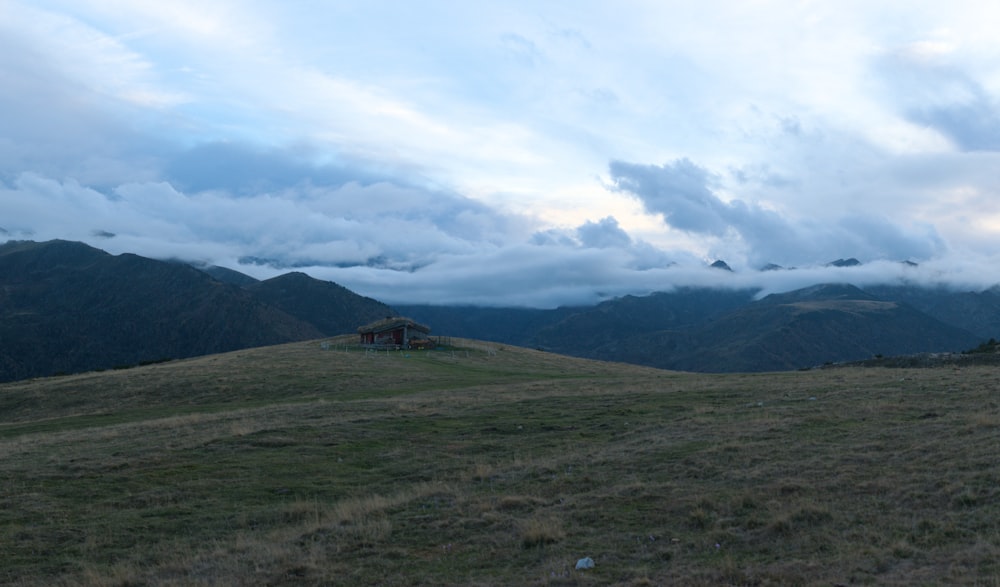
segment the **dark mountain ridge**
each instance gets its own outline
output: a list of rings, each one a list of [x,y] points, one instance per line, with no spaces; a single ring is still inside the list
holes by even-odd
[[[721,313],[751,302],[756,290],[732,290],[683,287],[670,292],[658,292],[645,296],[628,295],[587,307],[561,307],[549,310],[517,308],[488,308],[464,306],[395,305],[400,312],[421,322],[433,325],[436,331],[462,337],[526,346],[547,348],[547,332],[559,331],[558,337],[584,336],[595,342],[621,331],[643,332],[686,327],[704,322]]]
[[[962,329],[940,322],[903,303],[881,300],[853,286],[845,284],[823,284],[796,291],[770,295],[758,301],[751,300],[752,291],[729,292],[727,297],[714,290],[678,292],[672,296],[701,310],[696,319],[666,323],[620,322],[614,332],[582,315],[572,316],[540,333],[538,340],[545,348],[572,355],[636,363],[670,369],[709,372],[758,371],[797,369],[834,362],[863,359],[885,354],[908,354],[935,350],[968,348],[976,343],[978,337]],[[604,341],[595,340],[581,324],[593,326],[590,332],[603,332]],[[727,307],[719,302],[720,298],[729,302]],[[611,305],[628,305],[633,302],[616,303]]]
[[[259,299],[298,319],[313,325],[326,335],[342,334],[352,332],[361,325],[396,314],[391,308],[373,299],[361,296],[336,283],[315,279],[301,272],[292,272],[277,277],[248,284],[243,288]]]
[[[0,245],[0,381],[137,364],[143,362],[186,357],[314,338],[351,331],[350,320],[332,311],[338,302],[315,306],[323,319],[311,320],[308,287],[299,280],[304,293],[299,304],[282,310],[282,300],[268,302],[268,286],[260,286],[261,294],[216,279],[188,265],[149,259],[132,254],[112,255],[84,244],[65,241],[34,242],[16,241]],[[391,309],[375,301],[337,289],[341,306],[361,323],[371,317],[384,317]]]
[[[940,287],[928,287],[883,285],[867,287],[865,290],[882,299],[888,299],[903,302],[932,317],[976,334],[981,339],[1000,338],[1000,287],[996,286],[980,291],[955,291]]]
[[[626,296],[589,308],[565,309],[535,318],[540,326],[534,334],[510,338],[496,337],[491,340],[541,348],[574,356],[626,362],[677,370],[716,372],[784,370],[806,368],[833,362],[864,360],[872,357],[969,349],[989,337],[928,314],[897,298],[881,297],[850,284],[834,283],[816,285],[755,300],[756,290],[736,290],[685,288],[638,297]],[[481,312],[468,308],[455,311],[449,320],[456,336],[470,336],[491,339]],[[941,290],[935,295],[936,307],[947,307],[949,300],[966,298],[969,294]],[[429,320],[420,306],[407,307],[407,314],[419,320]],[[463,330],[460,315],[476,325],[475,329]],[[1000,303],[991,315],[1000,324]],[[447,308],[435,308],[436,316],[447,315]],[[981,301],[990,294],[975,294],[972,299]]]
[[[240,272],[227,268],[213,265],[211,266],[204,266],[194,265],[195,267],[208,274],[218,281],[244,287],[260,282],[260,280]]]
[[[588,307],[561,307],[554,310],[415,305],[391,307],[332,283],[294,272],[261,281],[229,269],[152,260],[132,254],[112,255],[81,243],[13,241],[0,245],[0,381],[126,365],[355,332],[357,326],[400,313],[431,326],[435,335],[462,337],[540,348],[570,355],[692,371],[756,371],[806,368],[829,363],[926,352],[959,351],[1000,335],[1000,288],[971,293],[911,286],[858,287],[844,283],[822,284],[757,299],[759,291],[688,287],[642,296],[625,296]]]

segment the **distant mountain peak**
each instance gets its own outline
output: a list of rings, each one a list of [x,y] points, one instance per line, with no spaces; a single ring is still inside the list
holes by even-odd
[[[857,266],[863,264],[855,258],[851,257],[852,258],[845,259],[841,258],[830,262],[826,264],[826,266],[839,267],[850,267]]]
[[[710,267],[723,270],[732,272],[731,268],[725,261],[721,260],[717,260],[710,265]]]
[[[276,283],[284,282],[291,283],[311,283],[315,281],[320,281],[313,278],[304,272],[298,271],[291,271],[271,278],[265,281]]]
[[[330,335],[351,332],[363,323],[396,313],[388,306],[375,300],[359,295],[336,283],[314,278],[303,272],[293,271],[244,287],[259,299],[276,307],[294,317],[312,324],[325,334]]]

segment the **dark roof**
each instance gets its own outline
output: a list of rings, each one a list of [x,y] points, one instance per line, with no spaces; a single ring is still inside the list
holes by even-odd
[[[391,317],[368,324],[358,328],[358,332],[362,334],[369,333],[379,333],[404,327],[421,332],[425,334],[429,333],[431,329],[427,326],[420,324],[409,318],[403,317]]]

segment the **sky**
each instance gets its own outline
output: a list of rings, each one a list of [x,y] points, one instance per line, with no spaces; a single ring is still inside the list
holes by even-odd
[[[459,1],[99,0],[0,0],[0,240],[78,240],[105,250],[231,268],[262,279],[297,270],[391,304],[415,303],[547,307],[584,304],[689,285],[760,288],[764,294],[824,282],[940,283],[973,290],[1000,283],[1000,44],[994,31],[1000,7],[978,1],[638,0]],[[831,260],[861,260],[857,267],[829,267]],[[721,258],[733,271],[708,267]]]

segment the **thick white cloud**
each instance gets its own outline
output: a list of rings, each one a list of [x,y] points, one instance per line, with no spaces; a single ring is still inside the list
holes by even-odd
[[[225,264],[264,277],[295,267],[387,300],[546,305],[577,303],[689,283],[784,288],[815,279],[929,279],[988,285],[1000,235],[1000,55],[992,25],[997,10],[978,2],[736,2],[516,2],[464,4],[444,1],[343,3],[251,1],[140,3],[123,0],[0,1],[0,228],[8,238],[72,238],[112,250]],[[839,257],[857,257],[867,264],[846,274],[822,265]],[[801,267],[798,271],[757,273],[766,262]],[[705,269],[720,257],[737,270],[731,274]],[[916,270],[896,263],[907,259],[921,262]]]

